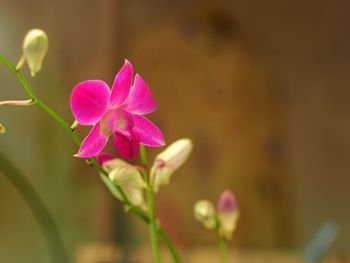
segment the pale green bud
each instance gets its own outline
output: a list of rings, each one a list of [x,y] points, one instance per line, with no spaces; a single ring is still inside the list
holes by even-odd
[[[194,204],[194,215],[196,219],[197,220],[202,223],[203,226],[208,229],[213,229],[217,226],[215,215],[215,209],[213,205],[210,201],[206,200],[201,200]]]
[[[43,61],[48,49],[48,38],[46,34],[43,30],[39,29],[31,29],[26,35],[23,42],[23,55],[27,62],[31,72],[31,75],[34,77],[36,73],[40,71],[42,64]]]
[[[155,160],[150,173],[154,191],[157,192],[160,186],[168,184],[170,180],[171,175],[185,162],[192,150],[193,147],[192,140],[185,138],[176,141],[169,146],[162,152],[156,156]]]
[[[142,207],[145,204],[144,199],[143,191],[146,187],[146,185],[142,178],[141,174],[138,169],[134,166],[120,159],[114,159],[109,161],[104,162],[103,167],[109,174],[109,178],[112,183],[121,187],[125,192],[130,201],[133,205]],[[122,201],[122,197],[119,195],[115,196]]]
[[[5,125],[4,127],[2,123],[0,123],[0,134],[4,134],[6,131]]]

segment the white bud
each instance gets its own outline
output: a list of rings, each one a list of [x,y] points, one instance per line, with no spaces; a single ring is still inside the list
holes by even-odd
[[[39,29],[31,29],[26,35],[24,39],[23,46],[23,54],[25,59],[26,59],[31,72],[31,75],[34,77],[36,73],[40,71],[42,64],[43,61],[48,49],[48,38],[46,34],[43,30]]]
[[[150,172],[154,190],[156,192],[158,191],[160,186],[168,184],[170,180],[171,175],[185,162],[193,148],[192,140],[185,138],[176,141],[169,146],[162,152],[156,156],[155,160]]]
[[[0,123],[0,134],[4,134],[6,131],[5,125],[4,127],[2,123]]]
[[[194,206],[194,215],[196,219],[197,220],[202,223],[203,226],[208,229],[213,229],[216,227],[215,210],[214,206],[213,205],[210,201],[206,200],[199,200]]]

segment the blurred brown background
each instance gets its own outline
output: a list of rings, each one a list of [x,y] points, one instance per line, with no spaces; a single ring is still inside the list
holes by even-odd
[[[304,247],[322,222],[333,220],[340,225],[341,231],[334,250],[340,253],[349,253],[350,233],[349,187],[350,121],[349,87],[350,49],[350,1],[225,1],[115,0],[87,1],[1,0],[0,5],[0,51],[16,63],[20,56],[22,39],[27,30],[34,27],[42,28],[49,34],[50,46],[42,71],[30,81],[42,98],[68,121],[73,122],[69,107],[69,95],[76,82],[88,79],[102,79],[111,84],[124,58],[128,58],[150,86],[158,102],[158,110],[149,117],[162,128],[168,143],[180,137],[191,137],[195,145],[193,155],[183,168],[174,175],[171,185],[162,188],[158,197],[158,212],[164,226],[179,246],[189,248],[201,245],[215,245],[215,234],[204,230],[193,218],[192,207],[196,199],[207,198],[215,201],[221,191],[227,188],[237,193],[241,209],[241,217],[236,235],[230,245],[245,248],[274,249],[299,249]],[[77,150],[67,134],[47,116],[36,108],[7,108],[0,108],[0,120],[7,128],[7,134],[0,136],[0,151],[7,154],[28,176],[45,199],[59,226],[72,259],[83,245],[107,242],[132,249],[148,242],[147,229],[129,214],[124,215],[122,206],[110,196],[95,172],[81,160],[71,157]],[[39,262],[47,262],[46,246],[37,224],[17,193],[4,177],[0,175],[0,262]],[[5,68],[0,67],[0,99],[26,99],[25,94],[15,79]],[[160,149],[151,149],[149,155],[154,156]]]

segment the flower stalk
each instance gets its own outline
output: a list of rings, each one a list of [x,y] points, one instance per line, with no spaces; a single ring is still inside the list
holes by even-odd
[[[224,237],[220,235],[218,235],[219,245],[220,255],[221,263],[225,263],[229,262],[227,260],[227,245],[226,241]]]
[[[66,121],[65,121],[53,110],[42,101],[38,97],[35,93],[30,85],[25,78],[17,68],[6,58],[0,53],[0,62],[10,70],[14,74],[30,97],[35,101],[35,105],[45,112],[51,117],[70,134],[75,143],[79,146],[81,145],[81,140],[80,138]],[[132,205],[122,188],[120,186],[114,185],[109,181],[108,176],[108,172],[106,171],[97,163],[95,158],[91,157],[88,160],[91,166],[98,170],[101,174],[102,173],[107,180],[103,180],[107,187],[119,193],[128,209],[146,223],[150,223],[150,218],[139,208]],[[170,240],[166,234],[163,229],[156,225],[157,235],[161,237],[171,253],[174,263],[177,263],[181,262],[177,252],[174,247]]]
[[[56,263],[68,262],[66,254],[61,237],[58,230],[55,222],[52,216],[41,198],[29,181],[12,163],[8,158],[0,153],[0,169],[7,178],[15,187],[23,198],[37,220],[45,237],[50,254],[51,262],[58,262]]]
[[[157,231],[158,231],[155,207],[154,193],[152,184],[151,179],[147,172],[145,172],[144,175],[148,185],[147,186],[147,197],[149,216],[149,221],[150,219],[149,226],[151,244],[155,258],[157,263],[161,263],[162,262],[161,258],[160,247],[159,247]],[[140,150],[140,157],[142,165],[144,165],[147,171],[148,163],[145,145],[141,145]]]
[[[147,193],[147,197],[149,213],[149,217],[150,221],[149,225],[150,233],[150,238],[153,251],[157,263],[161,263],[162,262],[161,257],[159,243],[158,244],[157,226],[155,208],[154,194],[152,189],[148,186]]]
[[[26,61],[26,59],[24,55],[23,54],[17,64],[16,69],[17,71],[21,71]]]

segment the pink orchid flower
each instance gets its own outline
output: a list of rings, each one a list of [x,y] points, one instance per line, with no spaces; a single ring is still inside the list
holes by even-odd
[[[72,92],[70,100],[71,108],[76,121],[81,125],[93,125],[93,127],[82,143],[78,153],[74,156],[85,158],[95,156],[102,151],[108,140],[109,136],[113,135],[114,144],[118,153],[124,158],[130,160],[136,158],[138,154],[140,144],[153,147],[164,146],[164,138],[160,129],[143,115],[153,112],[156,108],[156,103],[148,86],[141,76],[136,74],[133,85],[132,86],[133,70],[132,64],[125,59],[125,63],[116,76],[111,91],[107,84],[101,80],[87,80],[76,85]]]

